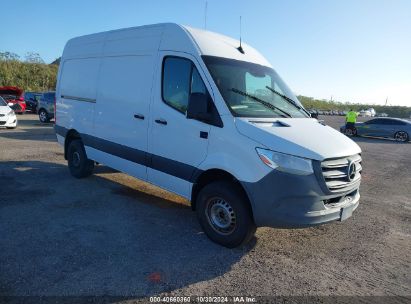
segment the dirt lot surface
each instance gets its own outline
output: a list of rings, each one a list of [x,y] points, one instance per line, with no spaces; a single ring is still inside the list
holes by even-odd
[[[314,228],[291,230],[259,228],[252,243],[242,248],[230,250],[212,243],[201,230],[195,215],[184,200],[103,166],[98,166],[90,178],[78,180],[70,176],[61,148],[57,143],[51,124],[41,125],[35,115],[19,116],[20,124],[16,130],[0,130],[0,296],[34,295],[51,296],[109,295],[124,296],[131,300],[155,295],[270,296],[308,295],[319,296],[334,295],[411,296],[411,143],[401,144],[393,141],[365,138],[355,138],[363,151],[363,177],[360,206],[350,219]],[[343,122],[343,117],[322,117],[330,126],[337,127]],[[397,301],[406,302],[411,299],[399,297]]]

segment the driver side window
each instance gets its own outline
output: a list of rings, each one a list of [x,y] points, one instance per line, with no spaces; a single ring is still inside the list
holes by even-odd
[[[189,99],[191,93],[201,93],[208,94],[206,87],[199,73],[193,63],[189,59],[174,57],[165,57],[163,62],[162,85],[162,97],[164,102],[173,108],[184,114],[186,113],[188,105]]]

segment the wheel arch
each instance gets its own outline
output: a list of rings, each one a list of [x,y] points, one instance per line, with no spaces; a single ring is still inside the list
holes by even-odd
[[[66,133],[64,145],[64,157],[67,161],[67,153],[68,147],[71,141],[75,139],[81,139],[80,133],[75,130],[76,129],[71,129]]]
[[[239,186],[247,200],[248,201],[251,213],[253,209],[250,198],[246,190],[241,183],[235,176],[228,172],[224,170],[216,168],[212,168],[214,169],[209,169],[200,173],[196,178],[192,188],[191,197],[191,204],[192,210],[196,210],[196,202],[198,195],[202,188],[212,182],[223,180],[227,180],[232,182]]]

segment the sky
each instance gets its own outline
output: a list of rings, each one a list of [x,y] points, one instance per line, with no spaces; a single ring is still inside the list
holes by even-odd
[[[238,38],[240,34],[239,17],[242,16],[242,39],[263,54],[296,94],[322,99],[377,104],[385,104],[387,97],[389,105],[411,105],[411,0],[254,0],[207,0],[207,30]],[[23,57],[26,52],[37,52],[48,63],[61,56],[66,41],[72,37],[114,29],[164,22],[173,22],[200,28],[205,28],[205,0],[69,0],[0,0],[2,15],[0,22],[0,51],[11,51]]]

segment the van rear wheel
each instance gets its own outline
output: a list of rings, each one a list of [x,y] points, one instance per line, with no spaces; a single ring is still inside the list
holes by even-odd
[[[249,242],[254,235],[256,228],[253,220],[249,203],[240,186],[232,182],[226,181],[216,181],[204,187],[200,192],[197,199],[196,208],[197,216],[202,227],[207,236],[213,241],[221,245],[229,248],[233,248]]]
[[[71,175],[77,178],[83,178],[91,175],[94,167],[94,161],[88,159],[82,141],[78,139],[74,139],[69,144],[67,153],[68,165]]]

